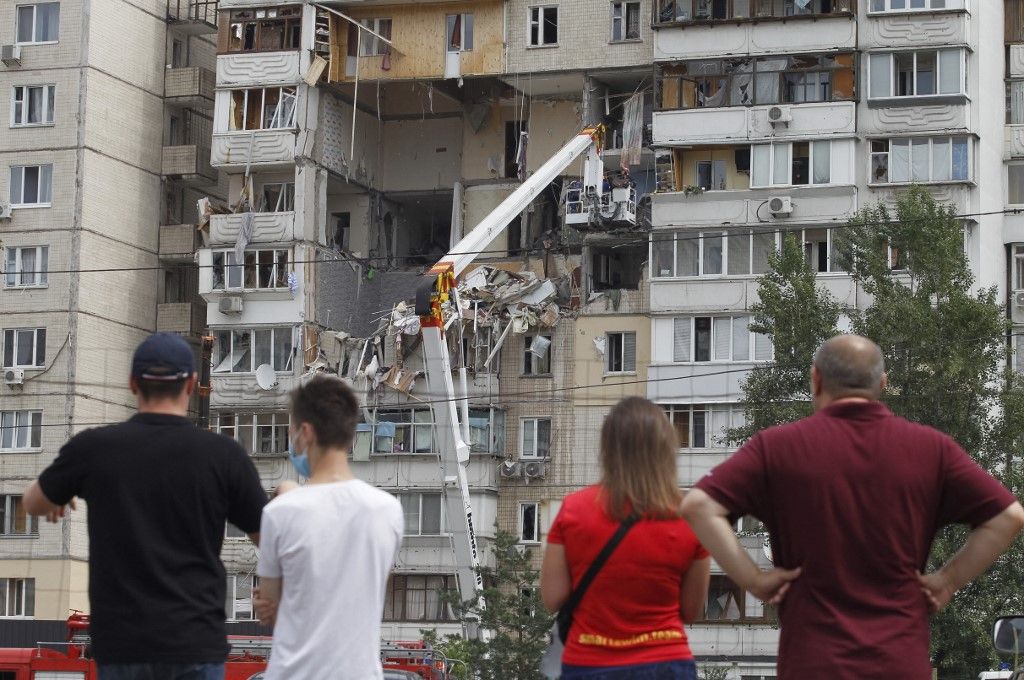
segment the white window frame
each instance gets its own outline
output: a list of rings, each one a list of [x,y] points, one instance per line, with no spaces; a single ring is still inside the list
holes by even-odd
[[[518,507],[517,520],[518,518],[517,530],[518,537],[521,544],[535,545],[542,543],[540,516],[540,504],[537,502],[519,502]],[[532,528],[533,538],[527,538],[528,529],[526,513],[531,507],[533,511],[533,517]]]
[[[717,435],[712,430],[714,418],[713,413],[726,413],[725,418],[730,429],[741,425],[744,414],[742,404],[726,402],[724,403],[666,403],[660,404],[671,422],[676,428],[676,416],[685,417],[688,433],[686,446],[680,446],[679,450],[695,450],[699,451],[708,450],[727,450],[731,448],[727,442],[721,441],[716,443],[714,439]],[[703,420],[703,446],[695,446],[696,436],[696,426],[698,420]],[[699,418],[694,414],[702,414]]]
[[[445,18],[446,26],[446,43],[445,47],[446,53],[451,54],[470,52],[473,50],[474,42],[474,17],[473,13],[447,14]],[[459,45],[458,49],[452,49],[452,36],[454,29],[453,22],[456,17],[460,18],[459,25]]]
[[[0,411],[0,452],[29,452],[41,450],[42,420],[42,410],[6,410]],[[19,440],[25,442],[19,446]]]
[[[443,496],[441,492],[431,492],[401,492],[397,494],[399,500],[403,505],[403,536],[446,536]],[[428,498],[431,503],[436,499],[438,510],[438,532],[425,532],[423,527],[424,503]],[[414,530],[410,527],[405,514],[404,499],[414,499],[417,506],[416,522],[418,526]]]
[[[639,0],[615,0],[610,3],[610,14],[611,28],[610,43],[634,42],[638,42],[642,40],[642,32],[640,15],[641,9],[641,4]],[[627,33],[629,23],[628,19],[631,8],[637,13],[637,33],[636,37],[628,37]],[[616,38],[616,32],[617,24],[621,38]]]
[[[951,0],[871,0],[867,5],[868,14],[905,13],[920,13],[944,11],[962,8],[962,3]],[[920,1],[923,7],[910,7],[913,3]],[[902,2],[902,7],[893,7],[898,2]],[[881,3],[882,7],[877,7],[877,3]]]
[[[46,208],[51,207],[52,195],[52,184],[53,164],[40,164],[36,165],[10,165],[9,184],[10,201],[12,208]],[[37,203],[24,203],[25,193],[25,173],[30,168],[36,168],[38,178],[36,187]],[[15,197],[15,176],[20,173],[21,177],[18,183],[21,187],[21,196]]]
[[[1014,327],[1013,331],[1014,365],[1014,370],[1018,373],[1024,375],[1024,328],[1018,327]]]
[[[750,188],[788,187],[793,186],[824,186],[832,184],[831,161],[831,140],[807,140],[794,142],[783,142],[763,144],[752,144],[750,150]],[[793,181],[794,145],[800,143],[808,143],[808,183],[796,185]],[[760,180],[760,177],[755,178],[755,155],[758,149],[769,148],[769,161],[768,165],[771,181],[767,183],[755,183],[755,179]],[[816,182],[814,178],[815,155],[821,148],[827,148],[829,157],[829,177],[827,182]],[[775,175],[777,150],[783,147],[786,148],[787,157],[785,181],[779,182]]]
[[[656,262],[656,249],[659,243],[671,242],[672,252],[672,274],[662,275],[651,268],[651,279],[736,278],[757,278],[767,271],[767,264],[764,271],[753,273],[754,237],[767,233],[771,234],[773,243],[772,247],[777,252],[779,248],[779,232],[775,230],[769,232],[751,228],[736,228],[727,230],[684,232],[652,232],[649,256],[651,263]],[[723,257],[721,272],[714,274],[704,274],[705,261],[704,256],[704,242],[706,238],[723,238],[724,234]],[[694,240],[697,244],[698,274],[679,274],[679,240]],[[747,242],[743,257],[746,263],[746,271],[752,273],[729,274],[731,253],[730,238],[739,235],[744,236]]]
[[[934,136],[898,137],[869,140],[868,179],[870,185],[878,186],[893,185],[905,185],[914,183],[929,184],[941,184],[973,182],[973,141],[970,135],[942,135]],[[942,141],[949,145],[950,166],[948,179],[933,179],[933,157],[936,141]],[[906,141],[908,146],[907,157],[907,179],[895,181],[892,179],[893,159],[893,146],[896,141]],[[914,162],[915,141],[926,140],[928,157],[926,161],[928,172],[928,180],[913,179]],[[965,141],[967,163],[966,178],[954,178],[954,147],[957,140]],[[886,180],[877,180],[874,176],[874,166],[875,156],[886,156]],[[872,149],[876,143],[887,143],[887,151],[876,151]]]
[[[552,364],[553,334],[535,333],[524,337],[523,361],[522,368],[522,375],[527,376],[550,376],[552,373]],[[544,356],[539,357],[530,350],[533,338],[538,336],[546,338],[551,343],[544,352]],[[527,361],[530,360],[529,371],[527,368]],[[545,368],[546,364],[546,370],[540,370]]]
[[[5,494],[0,496],[0,505],[3,511],[3,516],[0,522],[0,537],[38,537],[38,517],[30,515],[24,510],[23,501],[23,496],[19,494]],[[15,522],[18,515],[17,511],[18,505],[22,507],[22,515],[25,521],[25,530],[20,532],[15,531]]]
[[[558,47],[560,38],[560,29],[559,22],[560,18],[559,5],[547,4],[545,5],[533,5],[528,7],[527,18],[527,44],[528,48],[539,48]],[[544,37],[545,14],[554,9],[555,17],[555,22],[556,40],[552,43],[545,42]],[[537,42],[533,42],[532,33],[535,27],[537,31]]]
[[[251,264],[235,264],[235,249],[217,249],[213,251],[213,289],[228,291],[260,291],[289,290],[288,274],[292,272],[290,249],[284,248],[246,249],[245,257],[254,256],[255,262]],[[271,271],[269,279],[270,286],[260,286],[261,273],[260,256],[265,253],[271,253]],[[256,286],[245,286],[246,268],[253,268]],[[283,263],[285,271],[282,276],[278,269]],[[284,260],[282,264],[280,259],[283,254]],[[230,285],[237,280],[238,285]]]
[[[436,452],[437,446],[432,411],[428,408],[395,407],[374,409],[373,413],[374,425],[371,429],[371,455],[428,455]],[[411,442],[411,449],[395,451],[394,446],[400,429],[409,431],[401,438]],[[387,423],[394,426],[395,435],[381,434],[381,423]],[[403,420],[382,420],[378,417],[382,412],[386,414],[396,414]],[[429,434],[427,447],[420,446],[421,438]],[[382,447],[381,443],[391,439],[390,445]]]
[[[12,85],[11,100],[10,127],[14,128],[31,127],[43,127],[54,126],[55,110],[55,84],[36,84],[32,85]],[[31,101],[28,90],[41,89],[41,103],[42,109],[40,122],[28,122],[29,112],[27,103]]]
[[[212,372],[217,375],[238,374],[249,374],[254,373],[259,364],[255,363],[255,348],[256,334],[271,330],[270,361],[276,373],[284,373],[292,371],[295,358],[294,328],[290,326],[276,326],[272,327],[244,327],[222,328],[214,330],[215,346],[223,353],[219,355],[220,361],[213,361]],[[232,370],[237,362],[226,363],[226,356],[234,356],[234,342],[236,334],[250,333],[250,345],[248,351],[249,367],[241,370]],[[284,366],[276,365],[275,349],[277,338],[279,333],[287,334],[289,338],[288,342],[290,349]],[[229,345],[226,355],[220,346],[221,334],[226,334],[229,339]],[[227,366],[227,370],[216,370],[222,366]]]
[[[604,371],[604,375],[630,375],[636,373],[637,358],[636,331],[610,331],[605,333],[605,348]],[[620,345],[621,351],[621,355],[618,359],[621,366],[621,370],[614,370],[612,364],[613,359],[612,352],[612,336],[621,336]],[[626,350],[627,345],[626,340],[626,336],[633,336],[633,355],[631,361],[627,361],[628,358]]]
[[[357,29],[364,33],[360,39],[360,48],[359,57],[383,56],[388,54],[390,45],[378,39],[376,35]],[[382,29],[384,22],[388,22],[389,27],[387,32],[389,35],[393,27],[393,19],[390,17],[375,17],[371,18],[364,18],[359,20],[360,25],[365,28],[371,30],[379,35],[383,35],[386,33]]]
[[[5,288],[44,288],[48,286],[48,246],[9,246],[6,251],[4,284]],[[34,263],[29,274],[24,269],[24,254],[30,251],[34,252]]]
[[[233,524],[229,522],[225,522],[225,528],[224,539],[231,541],[243,540],[248,538],[248,535],[243,531]]]
[[[0,578],[0,618],[9,619],[33,619],[35,614],[35,578]]]
[[[250,132],[266,130],[287,130],[296,128],[297,94],[297,88],[293,86],[282,86],[278,87],[248,88],[236,88],[228,91],[228,117],[227,130],[231,132]],[[259,92],[260,102],[259,113],[260,117],[259,127],[251,128],[247,127],[249,107],[248,103],[250,97]],[[234,118],[232,114],[235,98],[237,92],[244,93],[241,104],[242,117],[240,128],[232,128]],[[277,103],[269,121],[266,120],[266,93],[271,90],[279,90]],[[285,121],[283,107],[290,98],[291,106]]]
[[[1024,291],[1024,244],[1013,244],[1013,262],[1014,270],[1013,275],[1014,291]]]
[[[553,419],[549,417],[524,417],[520,419],[519,440],[519,459],[524,460],[545,460],[550,459],[554,426]],[[548,422],[547,455],[541,455],[540,422]],[[532,425],[532,436],[527,436],[527,424]],[[531,446],[529,451],[527,450],[526,443],[529,438]]]
[[[246,574],[229,574],[227,577],[227,592],[228,600],[225,604],[225,608],[230,602],[230,611],[225,611],[226,621],[255,621],[256,617],[252,601],[252,591],[258,587],[259,577],[253,573]],[[248,616],[239,617],[238,613],[247,611],[244,609],[240,609],[237,604],[241,600],[237,597],[238,591],[239,580],[245,581],[249,581],[250,592]]]
[[[866,52],[868,78],[866,95],[869,100],[879,101],[918,98],[924,99],[949,97],[966,96],[967,54],[963,48],[957,47],[946,47],[941,48],[910,50],[901,50],[890,52]],[[918,73],[917,64],[918,53],[935,52],[935,94],[917,94],[918,89],[917,82]],[[897,54],[913,54],[913,65],[914,94],[904,95],[896,94],[897,82],[895,63]],[[942,80],[941,52],[955,50],[959,53],[958,66],[958,92],[940,92]],[[887,65],[885,69],[887,74],[889,87],[888,94],[878,96],[872,95],[875,75],[874,69],[875,57],[885,56]]]
[[[22,45],[36,45],[55,44],[59,42],[60,22],[60,2],[43,2],[41,3],[25,3],[15,5],[15,44]],[[58,14],[57,27],[57,37],[49,40],[41,40],[37,38],[39,29],[38,16],[38,9],[40,5],[56,5]],[[16,38],[20,33],[20,9],[24,7],[33,7],[32,18],[33,25],[32,30],[33,39],[29,41],[20,41]]]
[[[727,363],[760,363],[773,361],[774,355],[774,348],[769,336],[753,332],[749,327],[753,320],[752,315],[720,314],[698,314],[672,317],[672,344],[673,354],[671,363],[688,365],[697,364],[701,365]],[[699,317],[710,319],[709,360],[696,360],[697,344],[696,321]],[[715,349],[718,344],[719,321],[729,321],[729,346],[727,358],[716,357]],[[736,323],[746,324],[747,349],[746,358],[736,358]],[[686,358],[679,358],[675,351],[676,347],[675,339],[680,324],[684,328],[688,326],[688,347]],[[760,343],[767,343],[769,356],[757,359],[757,351],[765,347]]]
[[[234,439],[252,456],[261,457],[283,456],[287,454],[288,440],[288,431],[290,420],[288,411],[239,412],[223,410],[215,412],[214,431]],[[275,447],[274,442],[280,443],[280,448]],[[269,440],[269,448],[263,444]]]
[[[13,328],[3,329],[2,364],[3,368],[41,369],[45,366],[46,352],[46,328],[30,327],[28,328]],[[18,357],[24,338],[27,334],[31,334],[32,354],[32,361],[26,364],[18,363]],[[11,356],[8,356],[7,349],[9,345],[11,349]]]

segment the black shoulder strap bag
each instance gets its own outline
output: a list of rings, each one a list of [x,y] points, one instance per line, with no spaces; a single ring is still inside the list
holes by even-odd
[[[561,672],[561,660],[564,644],[568,637],[573,620],[574,612],[591,583],[628,532],[639,518],[631,515],[623,520],[616,531],[589,566],[577,587],[573,590],[565,604],[560,608],[550,634],[549,643],[541,661],[540,672],[548,678],[558,678]]]
[[[560,609],[556,617],[559,638],[563,645],[567,641],[569,632],[573,621],[574,612],[594,579],[628,532],[637,521],[637,517],[631,516],[623,520],[617,530],[608,541],[590,565],[576,588],[572,592],[564,605]]]

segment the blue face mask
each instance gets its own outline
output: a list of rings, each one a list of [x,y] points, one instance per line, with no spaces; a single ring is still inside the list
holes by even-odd
[[[304,451],[300,453],[296,452],[294,443],[289,438],[289,448],[288,452],[289,458],[294,468],[299,475],[306,478],[310,478],[311,474],[307,452]]]

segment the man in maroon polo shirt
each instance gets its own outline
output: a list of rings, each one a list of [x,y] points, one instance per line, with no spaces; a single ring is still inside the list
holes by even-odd
[[[928,614],[944,607],[955,592],[979,575],[1003,552],[1024,525],[1024,510],[1011,493],[980,467],[952,440],[942,432],[896,417],[878,400],[886,384],[882,355],[878,345],[860,336],[844,335],[827,340],[816,352],[810,376],[815,414],[797,422],[759,432],[736,453],[702,479],[686,497],[681,510],[702,543],[735,582],[760,599],[780,605],[781,637],[778,662],[779,680],[827,678],[889,678],[895,674],[911,680],[930,679]],[[769,531],[776,568],[762,573],[736,539],[729,519],[747,515],[760,519]],[[972,529],[963,548],[936,572],[922,576],[934,535],[942,526],[967,523]]]

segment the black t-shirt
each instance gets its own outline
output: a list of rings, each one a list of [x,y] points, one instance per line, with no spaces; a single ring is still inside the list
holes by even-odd
[[[52,503],[63,505],[76,495],[87,501],[89,546],[89,584],[93,652],[99,663],[177,662],[182,663],[220,663],[227,655],[225,620],[226,575],[219,556],[227,520],[249,534],[258,532],[266,496],[253,464],[239,444],[227,437],[200,430],[184,417],[156,414],[138,414],[123,424],[84,431],[70,440],[39,478],[41,490]]]

